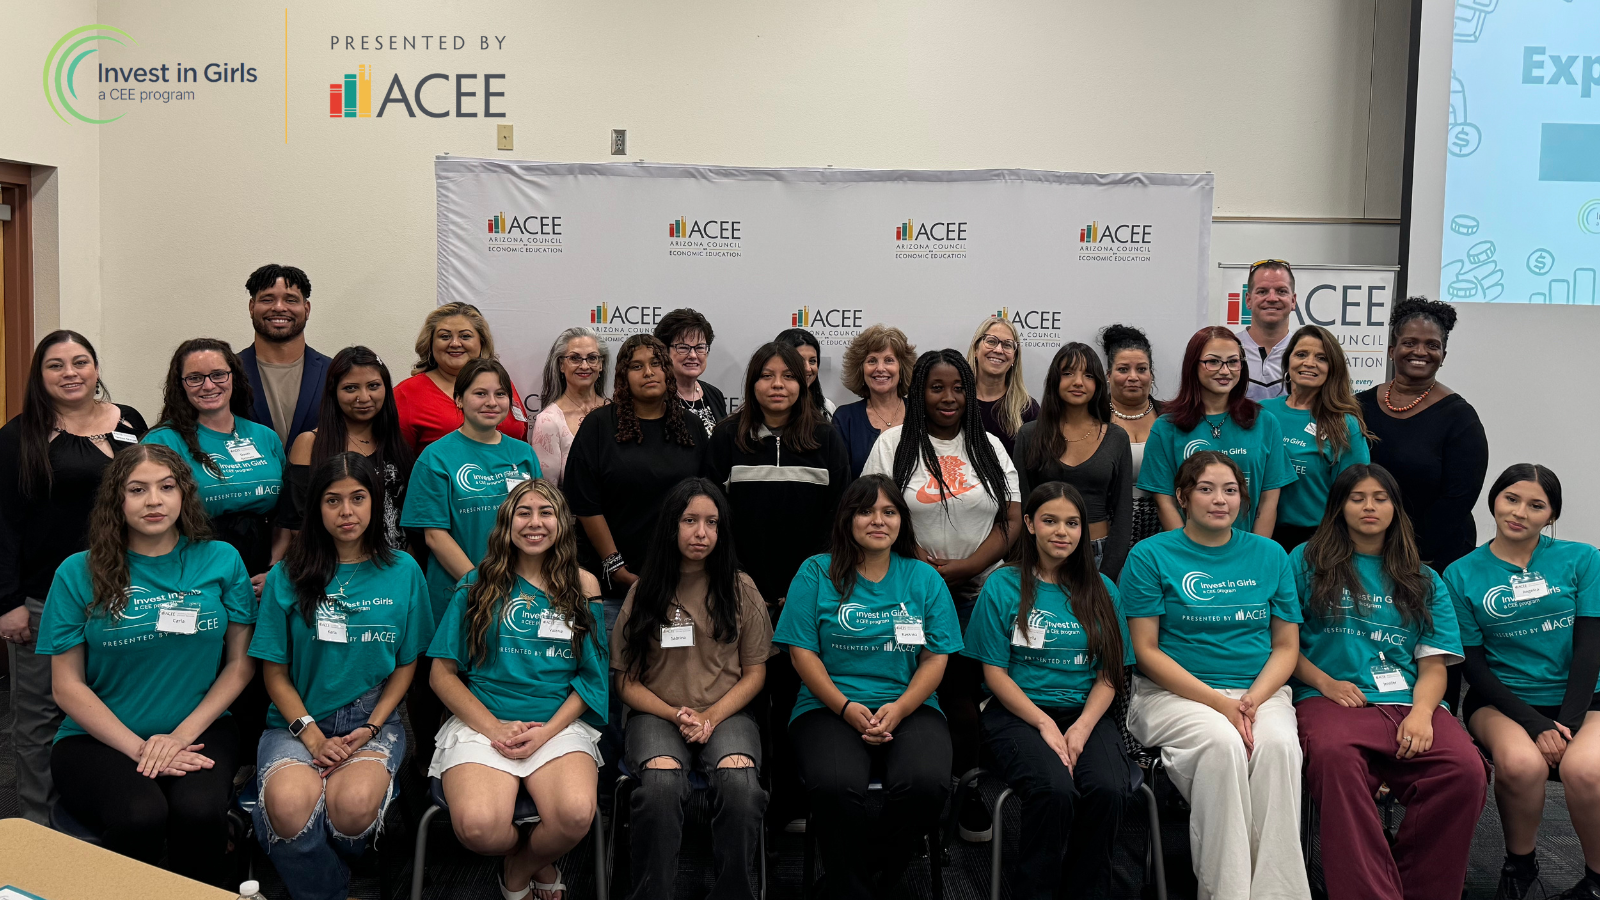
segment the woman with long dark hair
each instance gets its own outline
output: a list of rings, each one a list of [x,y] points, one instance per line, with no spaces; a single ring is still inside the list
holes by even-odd
[[[498,428],[509,413],[512,391],[510,376],[495,358],[479,358],[462,365],[454,386],[454,397],[463,415],[463,426],[428,445],[415,465],[401,521],[402,527],[423,529],[429,554],[427,572],[434,623],[439,621],[459,582],[484,557],[500,503],[521,481],[541,477],[541,469],[528,443],[510,439]]]
[[[975,375],[961,354],[953,349],[925,352],[915,364],[904,424],[881,434],[863,471],[891,477],[905,501],[916,529],[921,558],[936,567],[951,591],[963,628],[987,574],[998,566],[1022,527],[1017,472],[1000,439],[985,431],[975,399]],[[948,661],[940,689],[955,744],[953,774],[958,775],[978,764],[979,739],[978,710],[983,675],[978,662],[959,655]],[[991,826],[986,809],[973,796],[961,813],[960,835],[967,840],[987,841]]]
[[[1098,340],[1104,353],[1110,387],[1109,398],[1112,417],[1129,436],[1133,477],[1131,543],[1136,543],[1163,530],[1153,496],[1137,484],[1149,435],[1163,408],[1163,403],[1154,397],[1155,383],[1152,348],[1144,332],[1133,326],[1114,324],[1101,329]]]
[[[1113,845],[1124,804],[1130,795],[1130,765],[1115,717],[1106,715],[1135,659],[1113,582],[1096,569],[1087,533],[1084,497],[1071,484],[1052,480],[1031,490],[1023,513],[1028,535],[1018,542],[1018,562],[999,569],[987,580],[964,636],[963,654],[982,662],[986,686],[993,695],[983,708],[984,757],[1022,799],[1021,859],[1014,870],[1013,897],[1050,898],[1065,879],[1077,885],[1079,897],[1110,896]]]
[[[361,345],[343,348],[329,363],[318,427],[299,436],[290,449],[277,516],[277,526],[291,532],[300,530],[307,513],[308,482],[312,471],[339,453],[354,452],[368,459],[381,481],[380,489],[384,495],[383,516],[374,526],[392,549],[404,551],[408,542],[399,521],[414,458],[402,435],[389,370],[375,352]]]
[[[1184,460],[1199,450],[1213,450],[1229,455],[1241,471],[1246,500],[1239,518],[1239,528],[1270,538],[1276,525],[1280,490],[1297,479],[1283,444],[1282,433],[1274,416],[1261,416],[1261,405],[1247,397],[1249,366],[1237,336],[1222,326],[1208,326],[1194,333],[1185,349],[1180,390],[1151,430],[1137,486],[1154,494],[1162,526],[1169,531],[1183,528],[1184,520],[1175,497],[1175,474]]]
[[[142,444],[118,453],[106,471],[89,517],[88,550],[69,557],[57,571],[44,611],[37,652],[52,657],[54,694],[65,716],[51,752],[51,770],[64,809],[98,835],[107,849],[218,887],[229,883],[227,810],[231,804],[240,743],[228,707],[251,679],[253,665],[247,654],[257,607],[248,575],[236,549],[212,536],[190,465],[168,446]]]
[[[831,422],[836,406],[832,401],[826,398],[820,384],[819,376],[821,357],[821,347],[815,336],[807,329],[795,327],[783,330],[773,339],[778,342],[787,344],[795,349],[805,364],[805,383],[806,389],[823,420]]]
[[[1289,554],[1304,617],[1293,686],[1309,796],[1318,804],[1323,858],[1339,862],[1323,868],[1329,898],[1432,898],[1454,900],[1462,894],[1473,831],[1485,796],[1485,770],[1477,750],[1442,700],[1446,685],[1446,667],[1462,660],[1460,637],[1448,590],[1437,574],[1421,563],[1395,480],[1383,467],[1358,463],[1345,468],[1330,485],[1320,528]],[[1392,847],[1371,798],[1373,782],[1385,782],[1407,811]],[[1288,347],[1291,380],[1296,366],[1297,334]]]
[[[226,342],[207,338],[186,340],[174,351],[166,377],[160,422],[142,441],[164,445],[176,451],[190,467],[215,536],[238,550],[258,595],[266,572],[288,544],[275,541],[270,514],[278,503],[286,460],[281,442],[272,428],[249,419],[253,405],[251,389],[241,361]]]
[[[950,732],[935,695],[948,655],[961,650],[961,637],[948,590],[936,570],[920,561],[910,512],[898,486],[882,475],[863,475],[845,490],[834,525],[830,553],[807,559],[790,586],[773,642],[787,646],[803,684],[789,727],[812,810],[825,877],[819,896],[854,898],[876,896],[872,883],[885,890],[897,883],[921,839],[938,820],[950,792]],[[864,798],[875,763],[882,763],[885,804],[876,824],[869,828]]]
[[[136,444],[147,430],[143,419],[134,407],[112,403],[100,375],[98,355],[86,337],[74,331],[58,330],[41,339],[30,362],[21,413],[0,429],[0,488],[0,639],[7,641],[11,683],[12,737],[20,815],[45,825],[56,793],[50,778],[49,751],[62,715],[52,696],[49,659],[35,652],[44,603],[57,569],[68,556],[85,548],[88,520],[103,472],[116,454]]]
[[[1234,528],[1247,498],[1244,475],[1232,456],[1216,450],[1199,450],[1180,464],[1172,490],[1186,517],[1183,527],[1148,538],[1133,547],[1119,585],[1138,666],[1128,700],[1127,725],[1130,735],[1146,746],[1160,747],[1164,767],[1191,807],[1190,845],[1202,898],[1310,896],[1299,836],[1302,760],[1288,680],[1298,660],[1300,608],[1287,554],[1271,539]]]
[[[632,796],[633,898],[673,897],[690,769],[698,771],[710,786],[717,813],[712,823],[717,875],[713,897],[754,899],[749,869],[760,849],[760,830],[767,797],[759,782],[763,735],[748,707],[761,690],[772,651],[768,613],[752,579],[740,571],[731,539],[733,517],[717,486],[704,478],[681,481],[665,498],[640,579],[631,588],[611,634],[611,668],[617,672],[618,692],[628,709],[625,759],[640,784]]]
[[[411,555],[395,550],[384,533],[385,484],[366,455],[346,450],[327,459],[310,475],[313,519],[298,531],[286,558],[269,572],[250,655],[262,661],[267,690],[273,701],[257,754],[258,803],[253,812],[259,841],[295,900],[318,900],[349,896],[349,870],[342,858],[365,850],[394,794],[394,775],[405,755],[406,739],[398,712],[432,629],[426,579]]]
[[[1289,460],[1297,474],[1296,480],[1282,488],[1273,538],[1288,551],[1309,539],[1323,521],[1331,483],[1343,469],[1371,461],[1361,407],[1351,389],[1348,365],[1338,340],[1327,329],[1314,324],[1302,327],[1289,338],[1284,357],[1284,394],[1261,401],[1262,408],[1278,421]]]
[[[612,403],[591,412],[582,422],[569,455],[563,488],[597,556],[609,628],[625,595],[645,563],[645,549],[656,522],[662,498],[684,478],[700,476],[708,431],[678,397],[667,347],[650,334],[629,336],[618,352]]]
[[[1443,576],[1453,598],[1465,656],[1464,673],[1469,689],[1461,706],[1468,730],[1489,755],[1494,767],[1495,794],[1507,850],[1497,897],[1526,897],[1538,874],[1535,848],[1544,807],[1546,780],[1554,770],[1565,786],[1566,804],[1588,868],[1583,879],[1561,897],[1587,898],[1600,896],[1600,668],[1600,552],[1585,542],[1559,540],[1542,533],[1562,515],[1562,485],[1553,471],[1542,465],[1523,463],[1510,466],[1492,483],[1486,501],[1495,523],[1495,537],[1453,563]]]
[[[572,516],[560,491],[543,479],[521,482],[500,505],[483,560],[458,587],[430,647],[432,686],[452,715],[439,730],[428,775],[441,779],[457,837],[472,852],[505,857],[500,886],[506,897],[526,897],[530,889],[547,898],[566,889],[555,862],[585,837],[595,814],[600,728],[606,721],[608,701],[606,642],[597,602],[598,580],[579,566]],[[517,795],[524,788],[540,810],[541,821],[524,836],[511,818]]]
[[[1033,487],[1052,482],[1072,484],[1085,502],[1082,512],[1089,545],[1099,571],[1116,580],[1131,543],[1133,465],[1127,432],[1113,422],[1106,374],[1093,348],[1074,341],[1063,346],[1052,360],[1045,379],[1044,402],[1036,420],[1023,425],[1017,433],[1013,453],[1022,496],[1028,496]]]

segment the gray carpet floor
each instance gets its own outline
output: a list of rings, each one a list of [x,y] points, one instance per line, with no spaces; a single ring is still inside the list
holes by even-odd
[[[355,865],[350,894],[360,900],[392,900],[408,897],[416,822],[427,803],[424,783],[406,767],[400,797],[390,808],[376,851]],[[461,849],[441,816],[431,827],[424,896],[428,900],[498,900],[495,876],[499,864]],[[1582,853],[1569,822],[1562,785],[1550,784],[1538,851],[1545,885],[1551,896],[1574,884],[1584,871]],[[1166,866],[1172,898],[1193,897],[1186,819],[1169,783],[1157,784],[1161,800]],[[1467,881],[1467,897],[1486,900],[1493,895],[1503,854],[1500,826],[1492,791],[1476,830]],[[953,900],[977,900],[988,896],[989,846],[956,841],[945,850],[944,896]],[[701,799],[691,809],[680,864],[677,898],[703,898],[711,886],[711,845],[706,829],[692,824],[709,820]],[[1141,891],[1147,822],[1142,807],[1132,807],[1122,826],[1116,857],[1116,897],[1155,896]],[[803,847],[801,835],[779,834],[769,848],[768,897],[779,900],[799,897]],[[0,818],[17,815],[14,760],[10,750],[9,687],[0,675]],[[573,899],[594,897],[592,847],[588,839],[561,863]],[[931,898],[929,861],[916,861],[897,890],[897,898]],[[256,845],[251,843],[254,869],[269,900],[287,900],[287,893]],[[1004,828],[1006,859],[1015,859],[1019,804],[1010,803]],[[1002,786],[986,781],[979,790],[991,804]],[[1320,881],[1319,859],[1312,866],[1313,883]],[[612,895],[620,900],[626,892],[614,884]]]

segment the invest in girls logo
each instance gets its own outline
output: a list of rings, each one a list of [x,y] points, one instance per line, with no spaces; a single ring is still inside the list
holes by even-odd
[[[192,62],[143,57],[125,60],[102,58],[99,51],[140,44],[130,33],[111,25],[93,24],[70,30],[55,43],[45,57],[42,76],[43,92],[52,111],[64,122],[76,121],[97,126],[114,122],[126,115],[126,110],[102,118],[99,104],[161,105],[196,100],[199,94],[196,87],[251,84],[257,81],[257,69],[244,63],[222,62]],[[86,81],[90,62],[94,62],[95,88],[80,87],[80,81]],[[96,100],[95,116],[77,108]]]

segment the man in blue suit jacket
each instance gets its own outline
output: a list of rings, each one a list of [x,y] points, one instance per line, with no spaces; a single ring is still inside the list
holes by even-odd
[[[330,359],[306,345],[303,332],[309,318],[311,285],[305,273],[297,267],[268,264],[257,269],[246,282],[251,320],[256,334],[253,343],[239,353],[253,392],[253,420],[273,428],[288,449],[299,434],[316,428]]]

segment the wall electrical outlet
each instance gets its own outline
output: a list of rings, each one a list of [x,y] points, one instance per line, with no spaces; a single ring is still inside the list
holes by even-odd
[[[497,149],[502,150],[513,150],[513,126],[509,124],[499,124],[496,126],[497,142]]]
[[[611,155],[626,155],[626,129],[613,129],[611,132]]]

